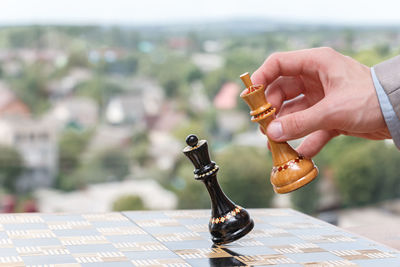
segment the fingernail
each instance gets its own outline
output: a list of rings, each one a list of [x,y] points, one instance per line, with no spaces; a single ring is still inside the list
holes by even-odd
[[[283,133],[282,127],[282,123],[279,121],[274,121],[270,123],[267,129],[267,135],[273,139],[278,139],[282,137]]]

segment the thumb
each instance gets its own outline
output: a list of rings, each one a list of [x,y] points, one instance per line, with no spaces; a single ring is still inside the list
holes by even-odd
[[[318,104],[316,105],[304,110],[285,115],[274,120],[270,123],[267,129],[267,136],[275,141],[280,142],[296,139],[303,137],[317,130],[324,129],[325,122],[323,119],[323,113],[319,111]]]

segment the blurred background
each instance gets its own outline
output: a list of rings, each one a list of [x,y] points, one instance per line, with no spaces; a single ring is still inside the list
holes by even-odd
[[[266,139],[250,121],[248,108],[238,96],[243,87],[238,76],[247,71],[252,72],[273,52],[325,46],[329,46],[369,66],[373,65],[400,53],[400,28],[399,3],[395,1],[335,1],[333,5],[323,1],[187,1],[182,0],[160,1],[91,1],[23,1],[2,1],[0,27],[0,211],[5,212],[95,212],[149,209],[185,209],[210,208],[210,201],[204,185],[193,178],[193,167],[181,152],[186,135],[193,133],[209,141],[211,156],[220,166],[219,181],[227,195],[235,202],[247,208],[291,207],[345,227],[397,218],[400,213],[400,154],[391,141],[371,141],[347,137],[339,137],[330,142],[315,159],[320,171],[319,178],[308,186],[291,194],[280,196],[273,193],[269,180],[272,161],[266,146]],[[291,143],[298,146],[299,139]]]

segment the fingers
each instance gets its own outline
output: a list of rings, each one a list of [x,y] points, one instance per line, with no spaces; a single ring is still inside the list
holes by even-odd
[[[305,96],[301,96],[289,101],[284,103],[280,109],[279,113],[277,114],[277,118],[279,118],[288,114],[296,112],[307,109],[308,108],[312,105],[309,104],[309,102]]]
[[[304,85],[302,80],[297,76],[282,76],[277,79],[270,84],[267,89],[266,97],[269,103],[270,102],[272,106],[276,108],[278,113],[282,104],[285,100],[289,100],[296,97],[304,92]]]
[[[269,84],[280,76],[295,76],[303,74],[318,73],[321,64],[329,64],[329,61],[334,52],[334,50],[330,48],[316,48],[312,49],[308,49],[288,52],[275,53],[268,57],[265,61],[253,74],[251,78],[254,84]]]
[[[324,129],[328,126],[328,122],[324,119],[324,105],[323,100],[311,107],[304,110],[298,111],[278,118],[272,121],[269,125],[267,129],[267,133],[268,137],[275,141],[279,142],[291,140],[306,136],[306,135],[319,130]]]
[[[333,130],[320,130],[313,133],[306,137],[296,150],[297,150],[297,152],[303,155],[308,158],[311,158],[315,156],[331,139],[335,137],[340,134],[337,131]]]

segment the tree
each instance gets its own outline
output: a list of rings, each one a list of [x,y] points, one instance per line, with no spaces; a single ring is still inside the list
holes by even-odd
[[[133,195],[125,195],[118,198],[118,199],[114,201],[112,209],[114,211],[118,211],[137,210],[144,210],[145,208],[144,204],[140,197]]]
[[[186,161],[182,161],[177,172],[177,176],[173,184],[176,188],[171,188],[175,191],[178,198],[178,209],[203,209],[210,208],[211,204],[209,196],[205,187],[203,183],[194,179],[193,170],[193,166],[188,160],[184,159]]]
[[[125,150],[116,148],[112,148],[101,151],[96,154],[79,160],[79,166],[71,174],[61,176],[58,187],[65,190],[75,190],[92,183],[98,183],[123,180],[130,172],[130,160]]]
[[[59,156],[58,160],[59,172],[56,182],[56,187],[63,190],[69,190],[74,189],[79,185],[75,185],[72,183],[70,175],[74,173],[78,169],[82,152],[84,151],[88,144],[92,135],[92,131],[83,132],[75,130],[66,130],[61,136],[59,140]]]
[[[149,154],[150,142],[147,131],[142,131],[137,133],[132,137],[131,142],[131,155],[130,153],[133,162],[137,162],[140,166],[145,166],[149,161],[151,157]]]
[[[362,145],[352,146],[346,153],[341,155],[334,166],[335,176],[341,195],[344,206],[352,206],[363,205],[400,196],[400,180],[398,174],[397,166],[400,161],[400,156],[393,145],[387,145],[382,141],[364,141]]]
[[[294,208],[308,214],[311,214],[317,211],[319,202],[318,181],[320,180],[317,178],[310,183],[302,187],[291,193],[290,198],[291,196],[291,202]]]
[[[238,146],[230,146],[216,155],[216,161],[220,168],[218,175],[221,186],[226,193],[234,202],[247,208],[262,208],[269,207],[274,194],[269,180],[272,158],[266,154],[266,149],[260,149],[252,147]]]
[[[26,104],[27,104],[34,115],[38,115],[42,113],[47,110],[49,106],[47,86],[46,85],[46,81],[47,77],[42,70],[43,68],[38,64],[32,64],[34,65],[24,68],[24,69],[20,77],[18,77],[12,81],[12,87],[15,91],[16,95]]]
[[[14,194],[17,190],[16,185],[19,177],[24,169],[23,160],[21,156],[18,151],[11,147],[0,145],[0,182],[3,188]]]
[[[119,85],[115,83],[109,82],[104,78],[100,76],[97,76],[92,79],[84,82],[80,84],[76,87],[76,93],[77,95],[89,97],[96,101],[101,109],[104,108],[109,99],[114,96],[123,92],[123,89]]]
[[[229,198],[237,204],[247,208],[268,207],[274,194],[269,180],[269,176],[271,168],[271,159],[267,154],[265,150],[251,147],[239,146],[233,146],[227,148],[221,152],[216,154],[215,160],[220,169],[217,175],[219,183],[222,189]],[[211,204],[209,195],[203,183],[193,178],[193,167],[189,161],[185,160],[181,165],[177,173],[177,178],[179,181],[180,188],[175,189],[178,197],[178,208],[209,208]]]
[[[130,160],[125,151],[121,151],[121,149],[113,148],[114,149],[109,149],[102,152],[95,160],[98,161],[98,165],[100,166],[108,180],[123,180],[130,172]]]

